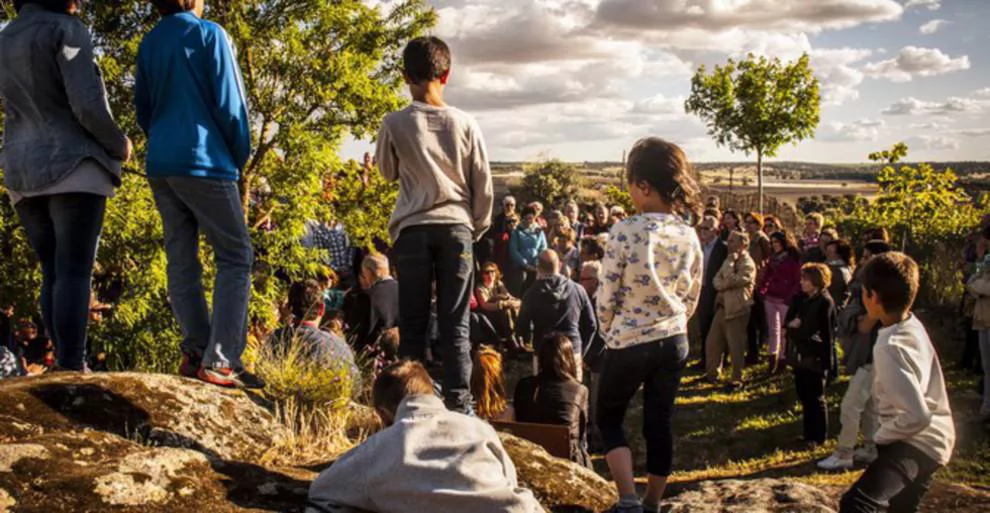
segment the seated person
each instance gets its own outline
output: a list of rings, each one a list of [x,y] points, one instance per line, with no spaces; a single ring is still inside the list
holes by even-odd
[[[345,317],[349,331],[348,338],[353,341],[356,351],[361,352],[379,338],[382,331],[398,326],[399,318],[399,283],[390,274],[389,260],[382,254],[371,254],[363,260],[359,279],[361,290],[352,292],[345,297]]]
[[[34,368],[43,368],[46,370],[52,368],[55,363],[55,348],[53,342],[48,338],[39,334],[37,326],[32,320],[26,318],[20,320],[17,333],[15,335],[21,356],[25,365]]]
[[[524,378],[517,385],[514,395],[514,412],[516,421],[521,422],[570,426],[570,459],[579,464],[591,468],[591,461],[587,449],[588,402],[589,396],[588,389],[576,380],[576,367],[572,343],[566,336],[559,334],[551,334],[539,345],[538,356],[539,373],[535,376]]]
[[[515,326],[521,304],[520,300],[512,296],[503,282],[498,266],[493,262],[487,262],[483,265],[481,282],[475,290],[475,297],[479,305],[480,312],[491,321],[500,339],[510,341],[509,347],[517,347],[516,338],[514,334]]]
[[[544,511],[531,492],[518,485],[515,466],[506,453],[494,429],[482,420],[448,410],[434,392],[434,385],[425,368],[419,362],[403,361],[382,370],[373,387],[373,406],[387,427],[344,455],[319,475],[310,488],[308,513],[346,510],[350,508],[381,513],[403,512],[458,513],[535,513]]]
[[[319,360],[322,365],[338,369],[347,369],[352,377],[352,389],[359,390],[361,374],[355,362],[354,354],[343,338],[336,334],[320,329],[325,310],[323,291],[318,282],[314,280],[294,283],[289,289],[289,303],[292,313],[292,321],[286,326],[277,330],[270,335],[269,342],[278,354],[285,354],[294,348],[300,351],[302,356]]]
[[[503,374],[503,359],[501,354],[490,346],[481,346],[476,352],[473,362],[471,380],[471,392],[475,402],[475,411],[478,417],[487,420],[511,420],[512,412],[508,403]]]
[[[331,314],[342,310],[344,306],[345,295],[345,291],[337,288],[341,283],[338,275],[332,268],[326,267],[320,271],[318,278],[319,283],[322,289],[327,316],[329,318]]]

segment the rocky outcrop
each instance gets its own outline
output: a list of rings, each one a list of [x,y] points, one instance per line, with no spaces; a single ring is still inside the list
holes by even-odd
[[[532,491],[545,508],[555,513],[595,513],[606,510],[618,500],[614,486],[593,471],[568,461],[553,457],[540,446],[504,433],[500,433],[501,440],[508,454],[515,464],[520,484]]]
[[[663,511],[673,513],[833,513],[834,499],[819,489],[800,483],[775,479],[755,479],[753,480],[727,480],[703,482],[671,498]]]

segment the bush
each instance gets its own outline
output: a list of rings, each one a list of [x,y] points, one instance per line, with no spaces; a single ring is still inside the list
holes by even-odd
[[[276,347],[269,341],[264,341],[259,344],[253,370],[268,383],[263,392],[266,397],[277,404],[291,402],[302,407],[315,407],[335,409],[345,406],[355,394],[354,385],[360,383],[361,377],[354,375],[349,366],[327,358],[314,357],[308,344],[294,336],[286,348]]]
[[[510,192],[520,201],[525,204],[534,201],[541,201],[548,210],[570,199],[576,198],[581,188],[582,182],[575,167],[557,160],[551,160],[540,164],[529,165],[524,168],[524,176],[520,184],[515,187],[510,187]]]

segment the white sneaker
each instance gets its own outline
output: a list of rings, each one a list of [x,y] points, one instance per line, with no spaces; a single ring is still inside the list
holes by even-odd
[[[870,464],[876,460],[878,456],[877,450],[875,445],[864,445],[864,446],[854,451],[853,457],[855,462]]]
[[[829,471],[850,470],[854,468],[854,461],[852,456],[844,457],[837,452],[831,455],[827,458],[817,463],[817,466],[821,469]]]

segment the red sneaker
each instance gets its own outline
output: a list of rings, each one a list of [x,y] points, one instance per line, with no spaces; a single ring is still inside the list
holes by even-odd
[[[178,371],[181,376],[197,379],[199,369],[201,365],[201,359],[197,356],[186,353],[182,353],[182,363],[181,363]]]
[[[199,367],[196,377],[204,382],[223,387],[233,388],[237,386],[235,379],[235,372],[229,368],[213,368]]]

